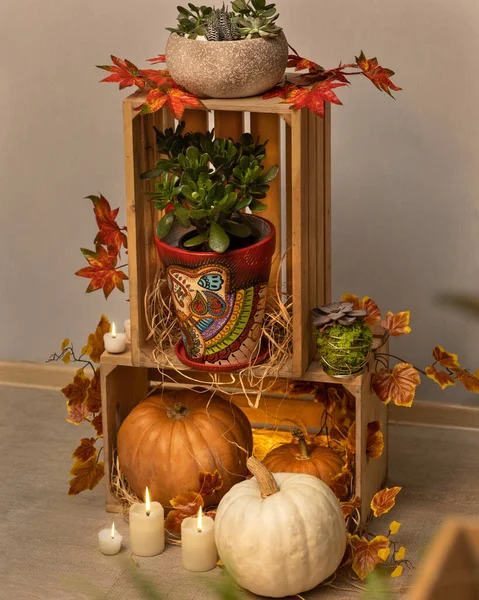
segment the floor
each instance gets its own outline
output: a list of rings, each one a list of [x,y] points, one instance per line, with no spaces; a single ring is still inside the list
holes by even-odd
[[[181,569],[179,548],[168,546],[164,554],[150,559],[139,559],[136,566],[126,550],[112,557],[101,555],[97,548],[97,531],[111,524],[111,516],[104,511],[103,486],[73,498],[67,497],[70,456],[81,437],[90,432],[65,422],[65,405],[63,396],[57,392],[0,387],[0,600],[158,600],[216,600],[218,587],[226,578],[220,568],[204,574],[192,574]],[[403,523],[396,539],[407,548],[407,556],[417,565],[438,525],[450,514],[479,515],[479,432],[395,425],[390,427],[390,485],[403,486],[396,508],[371,528],[376,534],[387,533],[389,522],[394,519]],[[322,587],[302,595],[305,600],[321,600],[359,598],[358,593]],[[405,597],[412,576],[408,574],[392,581],[396,589],[392,597]],[[145,577],[155,584],[158,595],[142,595],[138,587]],[[117,526],[128,543],[127,524],[118,518]],[[234,598],[254,598],[239,591]]]

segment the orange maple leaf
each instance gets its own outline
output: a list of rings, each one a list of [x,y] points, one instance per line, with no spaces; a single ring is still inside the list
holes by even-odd
[[[361,50],[360,56],[355,58],[357,65],[368,79],[380,90],[385,92],[392,97],[393,97],[390,90],[399,91],[402,89],[395,85],[390,78],[394,75],[394,71],[380,66],[376,57],[368,59]]]
[[[75,275],[92,279],[86,290],[86,294],[101,289],[104,291],[105,299],[109,296],[115,287],[124,293],[124,286],[123,281],[129,278],[123,271],[115,269],[117,262],[117,256],[116,252],[109,252],[103,247],[99,246],[96,252],[82,247],[81,251],[90,266],[78,270]]]
[[[287,98],[290,93],[295,89],[296,89],[296,85],[287,82],[283,85],[279,85],[266,92],[262,97],[264,100],[277,97],[284,99]]]
[[[366,456],[373,459],[379,458],[382,454],[384,449],[384,439],[383,434],[381,430],[381,422],[378,420],[368,423],[367,428]]]
[[[327,102],[341,105],[342,103],[332,89],[348,85],[344,83],[336,83],[330,80],[315,83],[311,88],[305,87],[298,87],[290,92],[288,96],[283,102],[293,104],[292,108],[296,110],[307,107],[321,118],[324,116],[324,102]]]
[[[173,506],[175,510],[170,511],[165,520],[165,528],[172,533],[181,534],[181,522],[188,517],[195,516],[198,512],[200,507],[204,507],[204,502],[203,497],[198,492],[184,492],[186,493],[179,494],[169,501],[172,507]]]
[[[100,368],[96,369],[88,390],[87,398],[85,402],[88,410],[91,414],[95,414],[101,411],[101,397],[100,374],[99,369]]]
[[[80,445],[75,450],[72,455],[72,459],[77,459],[84,462],[88,461],[91,457],[96,457],[97,453],[97,450],[95,446],[96,438],[82,438],[80,441]]]
[[[72,496],[76,495],[85,490],[93,490],[100,481],[104,475],[104,462],[96,462],[96,458],[92,457],[86,461],[78,460],[75,462],[70,472],[71,477],[68,495]]]
[[[208,496],[214,493],[222,488],[224,483],[223,479],[219,471],[215,470],[214,472],[209,472],[199,471],[199,480],[200,484],[199,489],[199,493],[204,497]]]
[[[433,350],[433,357],[437,363],[446,368],[456,368],[460,367],[458,360],[458,355],[447,351],[440,346],[435,346]]]
[[[176,87],[172,87],[164,91],[158,87],[150,91],[144,103],[141,107],[141,114],[145,114],[152,113],[157,111],[167,104],[176,119],[181,119],[184,111],[187,107],[194,108],[204,108],[202,102],[195,96]]]
[[[346,293],[342,295],[342,302],[349,302],[353,304],[353,310],[359,310],[363,309],[368,311],[369,315],[363,319],[363,323],[368,326],[371,326],[381,321],[381,314],[379,309],[376,303],[369,296],[364,296],[362,300],[357,296],[353,294]]]
[[[341,472],[334,476],[331,481],[329,486],[339,500],[340,500],[348,496],[352,477],[351,473],[348,469],[349,465],[346,464],[343,468]]]
[[[90,386],[90,379],[85,374],[83,368],[77,370],[73,380],[74,381],[61,389],[61,391],[67,399],[67,406],[70,408],[81,405],[87,397],[87,393]]]
[[[455,386],[455,378],[450,375],[442,370],[438,370],[433,366],[428,366],[425,370],[427,377],[431,379],[437,383],[442,389],[444,389],[449,386]]]
[[[299,71],[306,70],[314,71],[318,69],[321,70],[321,67],[316,63],[308,59],[301,57],[297,55],[293,54],[288,56],[288,60],[287,67],[290,68],[294,67],[295,71]]]
[[[111,72],[112,74],[101,80],[101,82],[112,82],[119,83],[119,90],[135,85],[140,88],[144,88],[145,82],[136,66],[126,59],[122,60],[115,56],[111,55],[111,59],[114,64],[112,65],[98,65],[98,68]]]
[[[388,330],[391,336],[398,336],[407,334],[411,332],[411,328],[409,326],[410,315],[410,311],[404,311],[394,314],[389,310],[386,316],[381,323],[381,325],[384,329]]]
[[[162,54],[164,55],[159,55],[156,57],[149,59],[147,59],[147,62],[149,62],[153,64],[158,63],[165,63],[166,61],[166,55]]]
[[[357,295],[346,293],[345,292],[342,296],[342,301],[344,302],[348,302],[352,304],[353,304],[353,310],[357,310],[362,309],[362,303],[360,299]]]
[[[143,69],[138,72],[152,83],[150,84],[159,87],[166,84],[175,85],[170,75],[168,70],[144,69]]]
[[[86,197],[92,201],[94,208],[94,212],[99,231],[94,241],[96,245],[98,244],[113,248],[118,252],[122,246],[127,249],[127,237],[123,232],[127,228],[120,228],[116,220],[118,214],[119,208],[112,210],[109,203],[101,193],[99,197],[93,195]]]
[[[349,542],[352,552],[352,567],[357,576],[363,581],[371,571],[379,564],[385,560],[379,554],[380,550],[389,548],[391,542],[384,536],[377,536],[369,542],[366,538],[355,535],[349,538]]]
[[[392,488],[385,488],[376,493],[372,500],[370,506],[372,510],[375,517],[378,517],[384,514],[388,513],[395,504],[395,499],[397,495],[401,490],[401,487],[394,487]]]
[[[101,356],[105,349],[104,346],[104,334],[110,332],[110,323],[107,317],[102,314],[99,322],[94,333],[89,334],[86,345],[82,349],[82,355],[88,355],[94,363],[100,363]]]
[[[451,370],[457,377],[466,390],[475,393],[479,393],[479,371],[473,374],[463,369],[459,368],[452,368]]]
[[[90,414],[87,407],[85,403],[79,404],[70,407],[67,401],[67,407],[69,415],[66,420],[68,422],[73,424],[78,425],[86,421]]]
[[[359,509],[360,507],[360,500],[359,496],[355,496],[355,497],[347,501],[343,502],[340,502],[344,517],[346,518],[352,515],[355,509]]]
[[[381,369],[381,371],[372,375],[372,386],[374,391],[378,397],[384,404],[388,404],[392,399],[396,405],[408,407],[412,405],[415,395],[416,388],[421,382],[418,371],[409,363],[399,363],[393,367],[392,371],[388,369]]]

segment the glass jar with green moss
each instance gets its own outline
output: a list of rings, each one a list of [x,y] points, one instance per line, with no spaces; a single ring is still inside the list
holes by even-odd
[[[352,304],[347,302],[339,302],[317,308],[312,311],[315,316],[313,324],[317,326],[316,335],[319,356],[325,372],[332,376],[345,377],[360,373],[368,362],[372,346],[373,336],[370,328],[363,323],[363,318],[367,316],[368,312],[364,310],[354,310]]]

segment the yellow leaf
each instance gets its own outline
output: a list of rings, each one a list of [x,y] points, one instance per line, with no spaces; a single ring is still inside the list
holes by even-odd
[[[89,335],[87,345],[82,348],[82,354],[86,354],[90,356],[91,360],[96,363],[99,363],[101,355],[104,351],[104,343],[103,336],[110,331],[110,324],[106,316],[102,315],[94,333]]]
[[[386,548],[384,548],[378,551],[378,555],[379,557],[382,561],[386,561],[389,557],[390,553],[390,548],[388,547]]]
[[[392,488],[385,488],[376,493],[372,500],[370,504],[372,510],[375,517],[378,517],[388,512],[392,509],[395,504],[395,499],[397,495],[401,490],[401,487],[394,487]]]
[[[401,523],[396,521],[394,521],[390,524],[389,528],[390,532],[392,535],[396,534],[399,530],[401,526]]]
[[[400,561],[404,559],[405,557],[406,552],[406,548],[403,546],[401,546],[399,550],[395,553],[395,559],[396,561]]]
[[[66,338],[62,341],[61,350],[62,352],[70,343],[70,339],[68,338]]]
[[[71,352],[69,351],[65,353],[65,354],[62,358],[62,362],[64,362],[66,364],[70,364],[71,354]]]
[[[393,578],[398,577],[402,574],[403,570],[403,566],[402,565],[398,565],[393,571],[391,574],[392,579]]]

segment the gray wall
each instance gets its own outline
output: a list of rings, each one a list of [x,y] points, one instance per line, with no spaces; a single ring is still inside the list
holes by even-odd
[[[419,365],[426,365],[433,345],[439,342],[451,351],[459,352],[464,366],[479,367],[476,344],[479,326],[464,315],[437,303],[437,295],[447,291],[477,291],[478,261],[477,251],[479,170],[477,102],[479,95],[476,60],[479,36],[479,4],[473,0],[321,0],[278,0],[281,22],[292,45],[301,53],[328,67],[351,59],[362,49],[396,71],[395,81],[404,88],[395,101],[376,91],[368,81],[356,78],[351,89],[338,91],[345,105],[333,109],[333,266],[335,295],[345,291],[371,295],[386,310],[411,309],[413,334],[394,344],[394,350]],[[80,348],[102,312],[121,323],[128,313],[127,297],[114,292],[107,303],[100,292],[84,296],[88,281],[72,274],[85,264],[78,247],[92,247],[95,226],[91,205],[82,197],[100,191],[116,206],[121,206],[120,220],[124,220],[124,199],[121,96],[115,85],[98,85],[101,74],[93,65],[107,63],[110,52],[145,66],[144,60],[163,51],[166,38],[164,27],[174,22],[176,1],[144,0],[134,3],[119,0],[63,0],[3,0],[0,5],[0,188],[2,195],[0,238],[2,262],[0,359],[43,361],[65,336],[72,337]],[[442,394],[424,384],[418,396],[462,402],[469,396],[461,390],[448,390]]]

